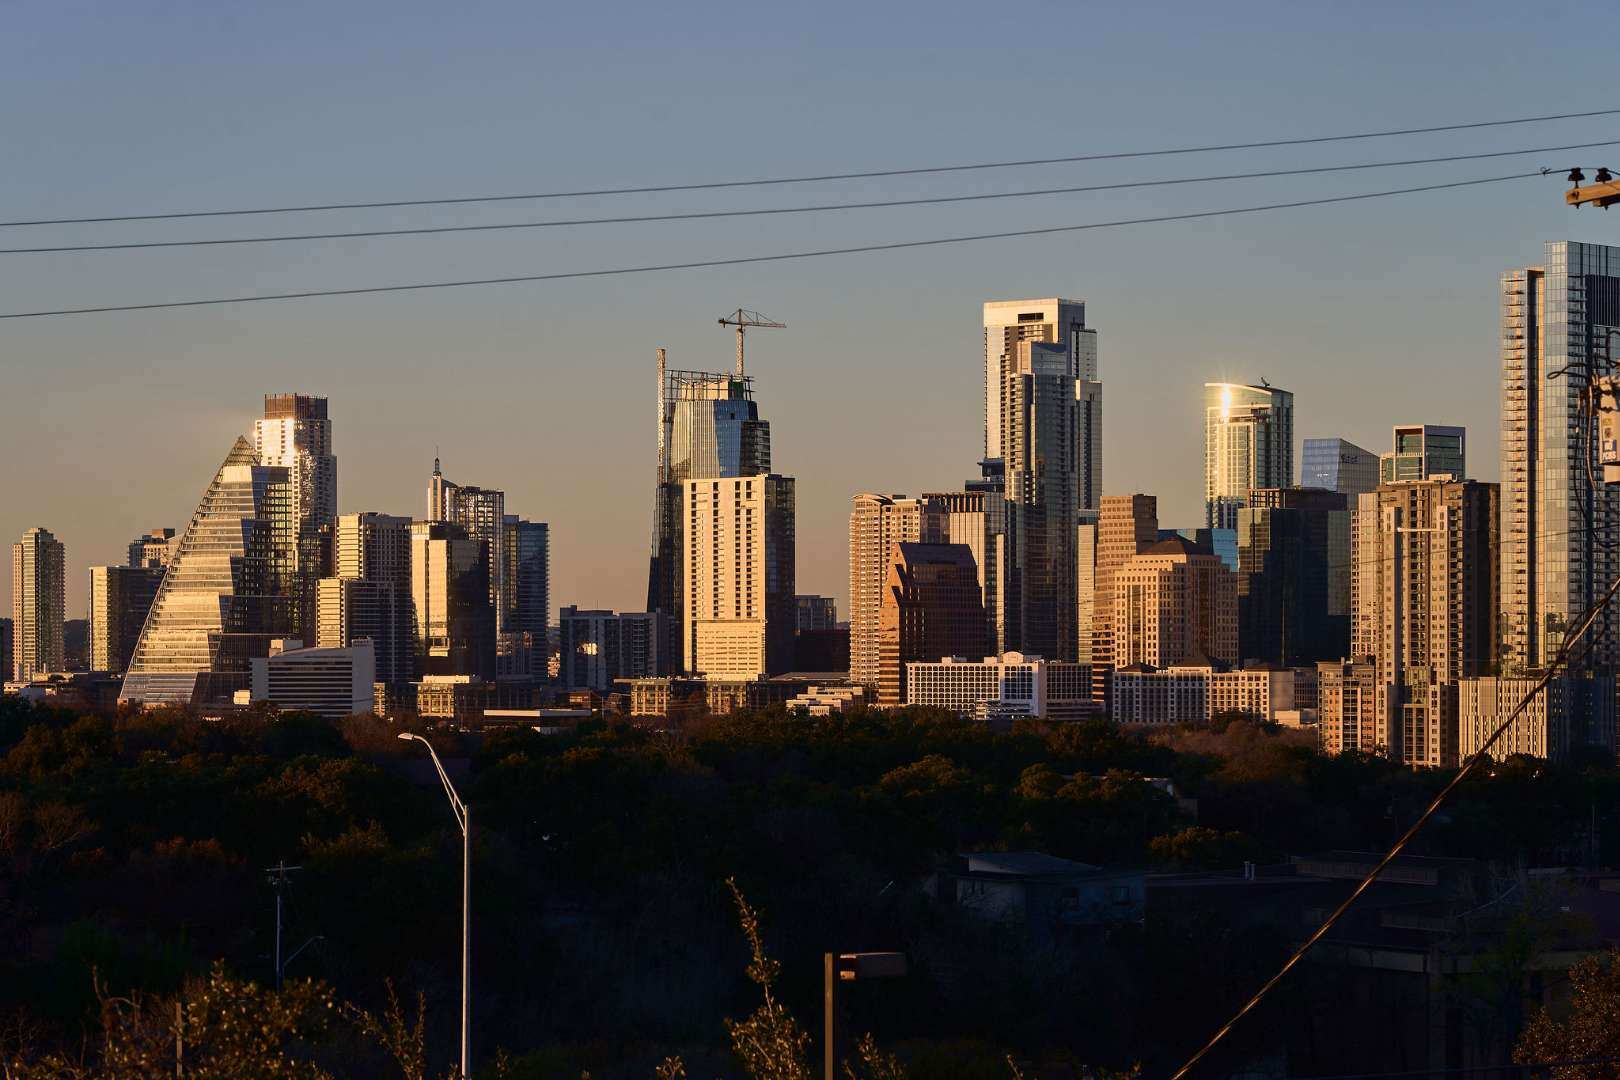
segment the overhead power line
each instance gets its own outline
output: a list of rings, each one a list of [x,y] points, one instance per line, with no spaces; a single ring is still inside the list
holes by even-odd
[[[287,300],[580,279],[766,263],[980,242],[985,241],[1116,228],[1132,225],[1244,215],[1295,208],[1352,202],[1426,192],[1462,188],[1544,176],[1538,171],[1412,187],[1227,209],[1191,212],[1108,221],[784,253],[579,271],[571,271],[450,281],[314,290],[244,296],[0,313],[0,320],[211,306]]]
[[[710,190],[961,172],[1273,148],[1501,127],[1620,114],[1620,109],[1600,110],[1343,134],[1042,158],[764,178],[512,194],[295,205],[229,209],[193,210],[153,213],[125,213],[83,217],[0,220],[0,227],[103,223],[445,205]]]
[[[1620,139],[1590,143],[1421,158],[1142,181],[1133,181],[1028,190],[788,207],[685,212],[520,222],[257,236],[0,248],[0,255],[75,253],[353,239],[499,231],[779,215],[945,204],[1240,180],[1283,177],[1469,161],[1620,145]]]
[[[1171,1080],[1182,1080],[1233,1028],[1243,1017],[1253,1010],[1328,932],[1402,852],[1461,784],[1488,755],[1491,749],[1535,699],[1571,661],[1575,648],[1620,591],[1620,577],[1616,577],[1598,600],[1579,617],[1566,634],[1547,670],[1485,741],[1477,753],[1471,755],[1394,845],[1327,918],[1291,955],[1278,971],[1195,1053],[1172,1075]]]

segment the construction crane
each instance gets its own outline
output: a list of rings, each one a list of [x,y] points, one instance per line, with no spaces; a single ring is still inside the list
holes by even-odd
[[[719,325],[736,327],[737,342],[736,353],[736,373],[739,378],[745,374],[744,362],[745,358],[744,348],[745,330],[750,327],[773,328],[786,328],[786,324],[774,321],[758,312],[739,308],[738,310],[717,320]]]
[[[1611,204],[1620,203],[1620,181],[1616,181],[1608,168],[1599,168],[1594,175],[1594,183],[1582,186],[1585,177],[1582,169],[1576,168],[1569,173],[1568,178],[1573,187],[1566,194],[1566,204],[1577,207],[1588,203],[1607,209]]]

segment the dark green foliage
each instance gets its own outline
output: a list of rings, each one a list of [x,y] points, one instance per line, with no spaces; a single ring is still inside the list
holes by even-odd
[[[817,1015],[822,951],[902,948],[913,958],[913,976],[848,1000],[861,1025],[914,1063],[916,1076],[994,1074],[1009,1050],[1026,1059],[1148,1066],[1200,1036],[1284,954],[1287,935],[1273,926],[1230,927],[1218,918],[1130,926],[1055,954],[1006,929],[973,924],[931,902],[922,885],[943,857],[967,849],[1037,850],[1096,865],[1179,871],[1226,869],[1323,848],[1375,849],[1397,836],[1447,778],[1364,757],[1321,758],[1298,735],[1237,720],[1144,740],[1103,722],[1058,726],[1023,723],[1004,733],[939,712],[911,709],[813,720],[769,712],[695,721],[680,736],[597,722],[560,737],[519,731],[439,744],[475,811],[475,1036],[486,1059],[503,1045],[533,1074],[647,1075],[666,1047],[680,1050],[690,1067],[727,1043],[721,1019],[753,1010],[727,877],[759,908],[785,1007],[807,1021]],[[329,980],[340,998],[379,1011],[387,978],[411,1001],[424,993],[435,1068],[453,1047],[458,1000],[461,841],[431,770],[379,720],[250,715],[208,723],[173,712],[81,717],[0,701],[0,1019],[23,1016],[66,1046],[93,1020],[92,966],[110,991],[170,993],[218,959],[252,978],[269,978],[275,900],[263,871],[280,859],[301,866],[287,892],[287,951],[318,935],[290,973]],[[1419,853],[1474,856],[1508,864],[1584,862],[1593,821],[1611,862],[1620,856],[1620,784],[1610,763],[1588,760],[1563,768],[1515,760],[1472,779],[1416,846]]]

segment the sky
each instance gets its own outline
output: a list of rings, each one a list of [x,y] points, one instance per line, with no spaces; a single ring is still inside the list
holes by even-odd
[[[435,448],[453,481],[506,489],[509,512],[552,523],[553,604],[638,609],[644,604],[654,468],[655,348],[679,368],[726,369],[734,342],[715,320],[742,305],[788,325],[751,334],[748,367],[772,431],[775,468],[798,479],[798,590],[846,598],[848,501],[856,492],[946,490],[973,476],[982,445],[982,301],[1060,295],[1086,300],[1104,381],[1104,493],[1156,493],[1165,527],[1201,523],[1201,384],[1264,379],[1296,393],[1296,437],[1340,435],[1376,452],[1400,422],[1466,424],[1471,476],[1498,479],[1499,277],[1557,239],[1620,243],[1620,218],[1564,208],[1557,176],[1331,206],[752,266],[410,293],[0,322],[0,538],[42,524],[67,545],[69,617],[84,615],[89,565],[121,561],[128,540],[154,526],[182,527],[237,434],[250,431],[265,393],[298,391],[330,398],[342,510],[421,514]],[[0,216],[3,220],[618,187],[1061,156],[1381,130],[1604,108],[1586,59],[1613,55],[1620,26],[1607,5],[1327,3],[681,4],[98,2],[8,0],[0,43]],[[1620,161],[1620,147],[1476,162],[838,213],[166,250],[0,256],[0,312],[599,269],[1137,218]],[[181,221],[0,229],[0,247],[194,238],[817,204],[1120,182],[1620,140],[1619,116],[1318,146],[724,191]]]

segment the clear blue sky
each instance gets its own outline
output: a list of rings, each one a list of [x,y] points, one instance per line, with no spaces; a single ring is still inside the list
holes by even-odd
[[[271,390],[327,394],[335,420],[342,509],[420,514],[435,444],[453,480],[507,489],[509,509],[553,524],[554,603],[638,608],[644,597],[653,459],[653,348],[685,368],[725,367],[732,343],[714,319],[741,304],[791,327],[757,334],[750,354],[780,471],[799,477],[799,590],[845,595],[848,496],[865,489],[911,492],[960,484],[980,452],[980,301],[1059,294],[1087,299],[1105,386],[1105,491],[1158,493],[1166,526],[1199,520],[1201,383],[1264,377],[1297,393],[1299,436],[1338,434],[1382,450],[1393,422],[1466,423],[1473,476],[1497,478],[1498,274],[1537,261],[1545,239],[1620,240],[1620,218],[1564,210],[1557,179],[1327,208],[800,263],[475,290],[0,323],[1,539],[44,524],[68,544],[70,614],[83,614],[87,565],[120,560],[126,539],[153,525],[182,527],[214,468]],[[1620,25],[1609,5],[1322,3],[703,4],[31,2],[8,3],[0,43],[0,210],[5,218],[644,184],[1107,151],[1353,131],[1598,108]],[[1401,186],[1569,163],[1565,154],[1497,162],[845,214],[257,247],[0,258],[0,309],[13,310],[593,268],[1131,217]],[[1620,139],[1616,118],[1314,148],[736,192],[269,218],[0,231],[7,244],[250,234],[312,225],[401,226],[998,190]],[[1584,151],[1584,164],[1620,161],[1616,152]]]

